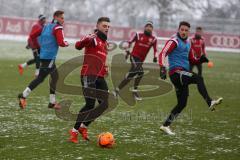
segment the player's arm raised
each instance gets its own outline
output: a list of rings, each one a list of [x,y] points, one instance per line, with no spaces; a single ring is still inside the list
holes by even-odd
[[[138,39],[138,33],[136,33],[135,35],[134,33],[134,37],[133,35],[130,40],[128,42],[128,47],[126,47],[125,52],[126,52],[125,59],[129,59],[128,58],[130,54],[130,51],[129,50],[131,46],[131,44],[137,41]]]
[[[78,40],[75,44],[75,48],[78,50],[80,50],[84,48],[85,47],[87,47],[94,44],[94,39],[96,36],[94,33],[93,35],[89,35],[84,37],[79,41]]]

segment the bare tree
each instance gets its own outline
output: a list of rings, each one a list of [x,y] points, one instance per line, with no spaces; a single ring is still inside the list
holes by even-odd
[[[204,9],[203,15],[204,19],[206,17],[225,18],[239,19],[240,15],[240,0],[233,0],[224,2],[220,7],[217,7],[216,5],[217,1],[216,0],[212,1],[213,0],[207,0],[207,4],[205,8]]]
[[[137,27],[137,22],[139,18],[140,17],[148,12],[149,8],[149,4],[148,1],[142,0],[133,1],[125,0],[120,0],[118,1],[114,0],[110,0],[107,2],[107,6],[108,4],[110,11],[109,13],[112,17],[113,15],[113,21],[117,21],[114,23],[118,23],[119,25],[119,22],[128,26],[135,27]],[[146,18],[145,16],[144,18]]]
[[[189,19],[190,16],[193,16],[195,11],[199,9],[203,8],[204,4],[203,1],[198,1],[180,0],[149,0],[149,3],[153,6],[157,7],[159,18],[160,28],[168,28],[168,25],[173,23],[175,19],[182,19],[182,16],[181,18],[180,14],[187,17],[185,18]]]

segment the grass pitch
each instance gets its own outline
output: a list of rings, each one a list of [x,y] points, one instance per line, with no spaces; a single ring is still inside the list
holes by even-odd
[[[176,103],[175,91],[152,99],[147,99],[137,103],[134,107],[127,106],[122,100],[116,109],[97,119],[89,128],[91,142],[85,142],[81,140],[79,144],[74,144],[67,142],[68,136],[68,130],[73,127],[75,121],[64,121],[55,116],[55,112],[47,108],[48,100],[48,85],[46,81],[33,92],[28,99],[28,105],[26,110],[20,110],[17,103],[17,94],[23,90],[33,78],[34,72],[34,67],[32,66],[26,69],[23,76],[19,76],[17,69],[17,65],[22,62],[31,57],[31,52],[24,49],[24,43],[5,41],[0,41],[0,123],[0,159],[97,159],[101,160],[106,159],[119,160],[134,159],[138,160],[145,159],[185,159],[183,160],[202,159],[223,160],[228,159],[235,160],[239,159],[240,153],[240,72],[240,54],[222,53],[208,53],[210,58],[214,63],[214,67],[210,69],[204,64],[203,72],[206,85],[210,95],[214,98],[220,96],[224,98],[223,104],[219,105],[216,112],[210,112],[207,107],[204,101],[199,94],[195,85],[191,85],[190,90],[190,94],[187,106],[180,117],[173,124],[173,129],[176,133],[176,136],[168,136],[162,133],[159,128],[165,118]],[[106,131],[113,132],[117,143],[115,147],[111,149],[103,149],[97,146],[96,141],[98,134]],[[80,54],[71,47],[64,49],[60,49],[58,65],[70,58]],[[77,113],[84,103],[83,98],[79,96],[71,96],[59,94],[58,100],[70,97],[75,101],[71,109],[73,113]],[[79,71],[71,73],[71,82],[80,85]],[[111,80],[108,85],[111,87]]]

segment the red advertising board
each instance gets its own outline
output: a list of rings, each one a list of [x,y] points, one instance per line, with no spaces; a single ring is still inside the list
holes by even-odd
[[[17,18],[7,17],[0,17],[0,34],[13,35],[20,35],[27,36],[31,28],[31,27],[36,21],[32,19]],[[205,33],[206,45],[208,47],[226,48],[235,49],[240,49],[240,35],[230,35],[226,34],[210,33]],[[65,37],[70,38],[79,39],[85,35],[94,31],[95,25],[91,24],[87,24],[74,22],[66,22],[64,26],[64,29]],[[118,41],[124,40],[128,40],[132,34],[133,34],[137,31],[141,31],[143,29],[136,29],[125,27],[112,26],[110,30],[109,36],[109,40]],[[172,31],[169,31],[156,29],[154,34],[158,37],[169,37],[176,32]]]

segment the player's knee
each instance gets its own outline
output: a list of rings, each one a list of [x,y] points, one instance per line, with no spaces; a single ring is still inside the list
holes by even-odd
[[[142,77],[144,74],[144,72],[143,71],[139,71],[138,73],[139,74],[137,75]]]
[[[93,109],[95,105],[95,102],[86,102],[85,106],[87,107],[85,108],[92,109]]]
[[[127,76],[126,75],[126,79],[131,79],[137,74],[134,72],[129,72]]]
[[[45,78],[40,76],[38,76],[37,80],[40,84],[41,83],[43,82]]]
[[[203,77],[202,76],[198,74],[195,74],[193,75],[196,81],[199,82],[203,81]]]

